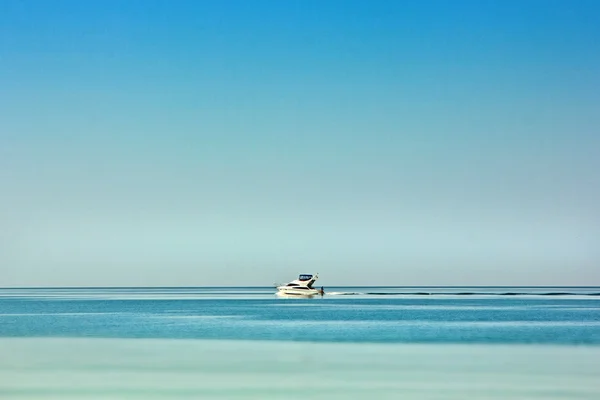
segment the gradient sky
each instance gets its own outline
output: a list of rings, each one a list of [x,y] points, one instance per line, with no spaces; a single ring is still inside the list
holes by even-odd
[[[600,1],[261,1],[23,1],[0,1],[0,286],[140,286],[265,285],[294,279],[299,272],[319,272],[322,285],[600,285]]]

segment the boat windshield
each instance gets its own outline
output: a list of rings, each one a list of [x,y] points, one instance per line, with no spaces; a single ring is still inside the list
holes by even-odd
[[[302,274],[299,276],[299,280],[302,281],[304,281],[312,279],[313,276],[309,274]]]

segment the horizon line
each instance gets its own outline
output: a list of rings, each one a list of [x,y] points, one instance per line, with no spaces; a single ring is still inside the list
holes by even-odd
[[[9,289],[191,289],[214,288],[270,288],[276,285],[221,285],[209,286],[204,286],[12,286],[0,287],[0,290]],[[330,287],[357,288],[600,288],[600,285],[326,285]],[[315,285],[318,286],[327,286],[325,285]]]

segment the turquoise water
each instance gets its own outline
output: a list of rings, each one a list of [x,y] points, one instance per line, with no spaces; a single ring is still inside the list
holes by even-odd
[[[0,340],[0,399],[237,399],[413,399],[417,400],[494,399],[534,399],[597,400],[600,396],[600,348],[583,346],[477,345],[308,343],[271,341],[136,339],[96,339],[14,338]]]
[[[416,343],[507,343],[572,344],[600,344],[600,288],[355,288],[327,288],[327,295],[308,299],[275,297],[273,288],[144,288],[46,289],[0,289],[0,337],[77,337],[269,340],[327,342]]]
[[[275,297],[273,288],[114,288],[0,289],[0,399],[145,399],[149,398],[224,399],[360,399],[367,397],[382,399],[600,399],[600,288],[386,288],[326,287],[326,296],[307,299]]]

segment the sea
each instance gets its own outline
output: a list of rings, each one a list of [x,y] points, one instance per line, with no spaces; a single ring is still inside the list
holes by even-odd
[[[115,288],[0,288],[0,399],[430,399],[600,399],[600,287],[325,287],[325,295],[306,298],[276,296],[274,287],[123,287]]]

